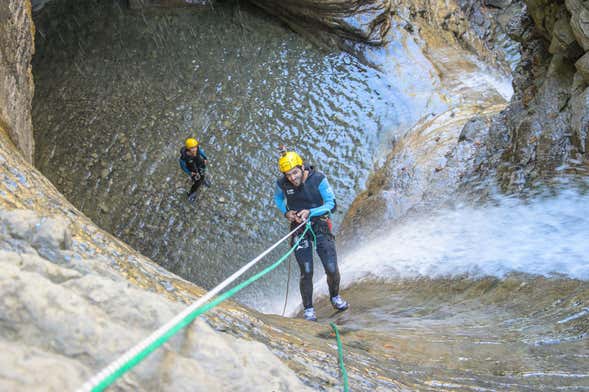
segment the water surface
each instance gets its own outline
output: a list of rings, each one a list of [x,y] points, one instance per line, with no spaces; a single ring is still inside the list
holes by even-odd
[[[363,64],[344,52],[322,52],[272,18],[238,4],[220,5],[195,12],[131,13],[116,3],[80,3],[65,11],[49,5],[36,17],[39,30],[34,68],[36,91],[33,112],[37,140],[36,163],[72,202],[103,227],[170,270],[205,287],[212,287],[281,236],[287,226],[271,202],[274,184],[277,175],[277,147],[282,144],[295,148],[308,163],[327,173],[341,210],[335,215],[336,224],[365,181],[372,166],[374,152],[383,133],[397,126],[397,88],[380,72]],[[212,187],[203,191],[195,206],[185,202],[189,183],[178,167],[177,159],[183,139],[196,135],[209,158]],[[276,287],[275,277],[257,286],[261,294]],[[244,296],[263,307],[266,295],[251,293]],[[284,269],[276,274],[278,282],[284,282]]]

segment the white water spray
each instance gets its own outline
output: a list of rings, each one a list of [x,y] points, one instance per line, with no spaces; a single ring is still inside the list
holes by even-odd
[[[589,281],[589,196],[573,191],[566,191],[552,198],[539,198],[527,202],[511,199],[502,200],[498,205],[478,208],[466,207],[443,211],[431,216],[424,216],[394,225],[386,235],[347,255],[341,262],[342,282],[345,286],[363,279],[374,277],[389,279],[428,277],[449,277],[467,274],[473,277],[491,276],[502,277],[511,272],[519,272],[546,276],[557,275]]]

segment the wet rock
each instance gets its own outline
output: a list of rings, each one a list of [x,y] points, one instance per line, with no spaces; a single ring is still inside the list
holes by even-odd
[[[572,59],[576,59],[582,54],[582,50],[576,40],[570,25],[568,17],[563,17],[557,21],[554,27],[553,35],[549,50],[550,54],[562,54]]]
[[[110,211],[110,210],[109,206],[104,203],[100,202],[102,203],[99,203],[98,207],[102,213],[109,213]]]
[[[563,14],[562,6],[556,2],[541,0],[530,0],[526,2],[529,14],[534,21],[536,30],[542,34],[545,39],[550,40],[551,38],[555,23]]]
[[[589,83],[589,52],[588,52],[579,59],[579,60],[575,62],[575,66],[581,76],[582,76],[585,81]]]
[[[368,181],[368,190],[357,197],[347,213],[339,233],[342,240],[341,247],[345,250],[358,239],[367,239],[381,227],[387,227],[390,222],[404,218],[410,213],[429,209],[433,206],[446,203],[453,199],[462,180],[461,173],[471,171],[476,161],[480,140],[484,140],[489,128],[488,115],[501,109],[504,105],[488,107],[488,113],[478,113],[479,117],[471,119],[476,112],[474,107],[459,107],[430,119],[423,119],[398,142],[390,153],[383,167],[377,170]]]
[[[574,14],[571,10],[571,28],[574,35],[577,41],[585,51],[589,50],[589,7],[582,5],[584,6],[573,6],[570,8],[578,10]]]
[[[390,20],[388,16],[392,6],[390,0],[369,0],[358,3],[354,1],[324,0],[298,0],[286,2],[275,0],[253,0],[253,3],[270,13],[275,15],[295,27],[295,30],[300,31],[302,27],[311,31],[319,27],[346,39],[381,45],[384,41],[384,37],[390,26]],[[316,31],[311,34],[317,35]]]
[[[531,0],[527,2],[535,27],[523,16],[516,20],[520,22],[511,34],[523,43],[522,59],[514,74],[515,95],[510,106],[503,112],[492,119],[476,118],[467,122],[458,137],[458,143],[445,154],[443,162],[411,141],[412,133],[394,147],[383,169],[379,170],[368,182],[368,191],[358,196],[342,225],[342,233],[353,231],[355,236],[365,231],[357,228],[362,220],[357,214],[371,213],[364,204],[372,205],[378,212],[370,219],[383,222],[397,220],[410,213],[432,208],[448,200],[447,190],[454,186],[476,198],[484,198],[484,187],[497,181],[505,192],[519,192],[529,188],[537,179],[553,176],[568,157],[587,154],[587,87],[584,58],[573,66],[581,51],[569,25],[567,13],[563,5],[556,2]],[[430,176],[423,184],[424,167],[431,167],[436,176]],[[537,35],[532,39],[534,30],[542,32],[543,38]],[[548,49],[548,39],[552,43],[550,51],[557,54],[551,56]],[[427,145],[427,139],[421,139],[422,146]]]
[[[589,88],[586,88],[584,92],[579,95],[572,98],[571,103],[572,111],[571,122],[571,126],[573,133],[573,143],[581,153],[586,154],[589,150],[589,142],[588,138],[589,130]]]
[[[565,0],[565,6],[571,15],[578,15],[584,7],[583,0]]]
[[[506,17],[507,22],[504,23],[506,34],[512,39],[520,43],[528,41],[533,36],[533,21],[526,11],[525,5],[522,3],[514,3],[506,11]]]
[[[576,72],[573,79],[573,83],[571,87],[571,93],[574,97],[580,94],[584,91],[585,87],[587,87],[588,83],[580,72]]]
[[[509,64],[509,68],[513,68],[518,61],[519,43],[522,40],[513,38],[517,35],[522,35],[527,32],[526,28],[529,23],[525,23],[529,18],[525,9],[524,0],[515,0],[507,2],[499,1],[495,2],[495,6],[487,6],[482,1],[464,0],[458,1],[460,9],[447,15],[441,23],[456,35],[465,47],[470,47],[487,62],[500,66],[504,64]],[[479,40],[473,39],[473,31]],[[451,7],[450,3],[446,2],[446,7]],[[484,55],[487,50],[491,54]],[[431,8],[427,7],[429,13]]]
[[[129,0],[129,7],[134,10],[140,10],[146,8],[155,8],[176,7],[199,6],[203,7],[206,6],[210,6],[211,0]]]
[[[512,2],[512,0],[484,0],[484,4],[489,7],[493,7],[503,9],[503,8],[507,8]]]
[[[459,135],[458,142],[468,141],[471,142],[479,142],[485,138],[485,136],[480,134],[488,129],[488,124],[483,118],[479,117],[475,117],[467,122]]]
[[[30,63],[34,50],[33,40],[35,28],[32,20],[31,5],[28,1],[16,0],[5,0],[0,3],[0,54],[0,68],[3,72],[0,72],[0,132],[6,132],[29,162],[33,162],[34,142],[31,115],[31,106],[34,89]]]

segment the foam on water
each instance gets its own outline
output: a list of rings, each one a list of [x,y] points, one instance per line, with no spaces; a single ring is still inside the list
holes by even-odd
[[[345,256],[341,262],[342,278],[344,286],[370,276],[388,279],[424,277],[449,277],[467,274],[474,277],[487,276],[503,277],[510,272],[518,272],[548,276],[556,274],[583,280],[589,280],[589,196],[575,191],[565,191],[554,197],[542,197],[526,202],[520,200],[506,199],[494,206],[480,207],[464,207],[451,210],[440,211],[434,215],[422,216],[396,224],[382,237]]]

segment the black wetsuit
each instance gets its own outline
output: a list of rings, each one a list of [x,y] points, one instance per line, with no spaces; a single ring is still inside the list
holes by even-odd
[[[277,186],[286,199],[286,210],[293,210],[297,211],[325,206],[325,201],[321,194],[325,194],[326,187],[333,198],[333,194],[325,177],[322,173],[314,171],[313,168],[304,168],[310,172],[305,182],[300,187],[294,187],[284,176],[277,181]],[[330,298],[337,296],[339,292],[340,275],[337,262],[337,256],[335,244],[335,238],[332,232],[332,225],[328,211],[322,215],[311,217],[311,225],[316,237],[316,249],[325,271],[329,290]],[[309,230],[294,252],[301,273],[300,280],[300,290],[304,308],[309,308],[313,306],[313,235]],[[303,231],[304,227],[290,239],[293,246]],[[291,223],[291,230],[299,225],[296,223]],[[333,204],[331,208],[335,208],[335,198]]]
[[[196,156],[192,156],[187,154],[187,150],[185,147],[181,147],[180,154],[179,163],[183,171],[190,175],[193,182],[192,186],[188,194],[189,196],[196,192],[205,180],[205,176],[206,164],[205,165],[206,156],[199,146]],[[198,176],[194,177],[192,173],[198,173]]]

